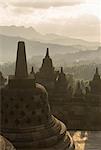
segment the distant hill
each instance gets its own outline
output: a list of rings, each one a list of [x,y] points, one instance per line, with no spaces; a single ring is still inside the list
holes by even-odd
[[[53,61],[53,65],[56,67],[62,67],[60,66],[68,67],[79,66],[83,65],[96,64],[96,65],[99,64],[97,65],[101,64],[101,48],[100,46],[97,50],[87,51],[81,51],[74,53],[58,54],[53,55],[55,56],[51,56]],[[43,59],[44,55],[36,56],[33,55],[29,60],[30,64],[37,64],[37,68],[38,67],[40,66],[42,62],[42,57]]]
[[[56,54],[53,58],[55,65],[71,66],[76,65],[92,64],[93,63],[97,64],[101,64],[101,47],[100,47],[95,50],[91,50],[89,51],[85,50],[87,51],[81,51],[73,53],[61,54]]]
[[[32,64],[37,71],[40,66],[41,66],[42,60],[46,52],[46,47],[50,48],[50,55],[53,61],[54,67],[59,68],[62,66],[64,66],[66,74],[67,73],[73,73],[75,78],[87,79],[91,79],[94,73],[96,65],[98,65],[101,74],[101,50],[100,43],[92,42],[88,42],[80,39],[76,39],[59,35],[55,34],[49,34],[43,35],[38,32],[33,28],[31,27],[29,28],[12,26],[6,27],[8,26],[0,26],[0,70],[5,74],[3,75],[13,74],[14,72],[16,56],[17,48],[17,44],[19,40],[25,41],[27,54],[28,66],[29,71],[30,71]],[[2,63],[7,62],[4,64]]]
[[[90,49],[94,49],[98,47],[99,45],[99,43],[95,42],[89,42],[81,39],[77,39],[64,36],[55,34],[51,33],[53,34],[44,34],[46,35],[41,34],[38,32],[33,28],[32,27],[26,28],[23,26],[18,27],[16,26],[0,26],[0,34],[3,35],[8,36],[19,37],[27,39],[27,40],[38,41],[42,43],[58,44],[61,45],[69,46],[73,45],[71,46],[75,45],[76,47],[77,48],[83,50]]]
[[[43,35],[38,32],[33,28],[31,26],[30,28],[11,26],[0,26],[0,64],[2,64],[2,62],[8,62],[15,61],[16,57],[17,45],[18,41],[21,40],[25,41],[26,47],[27,57],[31,63],[36,62],[34,63],[38,65],[36,66],[40,66],[42,58],[43,58],[46,52],[46,48],[49,47],[50,49],[50,55],[52,56],[54,64],[57,66],[62,65],[62,66],[77,65],[87,64],[94,63],[101,63],[101,47],[96,47],[100,45],[101,44],[93,42],[95,43],[93,43],[82,40],[75,39],[62,36],[55,34],[49,34]],[[92,50],[91,48],[92,46]]]
[[[66,46],[57,44],[43,43],[42,43],[38,41],[27,40],[27,39],[19,37],[14,37],[10,36],[0,35],[0,62],[16,61],[15,60],[15,59],[17,48],[17,44],[19,40],[21,40],[25,41],[27,52],[27,54],[28,58],[34,55],[45,55],[47,46],[49,49],[50,47],[50,52],[52,55],[59,54],[68,53],[72,53],[77,52],[81,50],[81,48],[77,48],[77,46],[73,45],[75,46]]]

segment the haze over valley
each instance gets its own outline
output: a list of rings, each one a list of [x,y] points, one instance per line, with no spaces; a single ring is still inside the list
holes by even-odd
[[[8,74],[8,70],[12,71],[11,67],[7,69],[7,66],[12,65],[15,61],[16,57],[17,45],[18,40],[25,41],[27,54],[27,58],[30,66],[34,65],[37,70],[41,65],[42,59],[45,55],[47,46],[50,50],[50,55],[53,61],[53,63],[56,68],[60,68],[60,65],[65,67],[67,73],[68,67],[85,68],[82,66],[91,66],[89,65],[95,66],[101,64],[101,51],[100,44],[101,40],[100,29],[101,17],[100,4],[99,0],[94,1],[88,0],[71,0],[73,1],[65,0],[62,1],[58,0],[51,1],[42,0],[42,2],[31,0],[27,1],[28,0],[22,1],[17,0],[13,1],[4,0],[3,2],[0,1],[0,32],[0,60],[1,70],[3,70],[4,74]],[[69,71],[72,72],[74,71]]]
[[[68,59],[68,53],[69,55],[69,57],[75,57],[75,55],[78,55],[78,57],[76,61],[84,61],[82,57],[84,56],[81,54],[88,55],[86,54],[90,55],[90,52],[92,56],[93,50],[97,50],[98,49],[98,51],[94,53],[98,53],[100,52],[100,48],[97,48],[100,46],[100,43],[96,42],[89,42],[84,40],[72,38],[67,37],[54,34],[47,34],[43,35],[36,31],[35,29],[31,28],[20,27],[12,26],[0,26],[0,44],[1,42],[0,51],[1,55],[0,56],[0,62],[4,62],[5,63],[9,61],[14,61],[16,52],[17,44],[18,41],[21,40],[25,41],[26,47],[28,54],[28,58],[33,56],[38,55],[36,56],[44,55],[47,47],[50,49],[50,54],[56,58],[54,59],[58,59],[58,58],[62,59],[63,55],[66,54],[65,57],[67,57],[66,59]],[[75,62],[75,59],[73,59],[71,60]]]
[[[101,64],[101,51],[100,42],[89,42],[84,40],[72,38],[54,34],[41,34],[35,30],[36,29],[30,27],[30,28],[11,26],[0,26],[0,70],[4,72],[5,75],[7,75],[9,71],[12,75],[14,71],[14,67],[13,63],[15,62],[17,45],[18,41],[25,41],[26,47],[27,56],[29,64],[29,71],[32,65],[34,65],[36,71],[41,66],[42,60],[45,55],[47,46],[49,49],[50,55],[53,61],[53,63],[56,68],[61,68],[59,67],[64,66],[66,72],[72,73],[77,78],[82,78],[89,79],[93,70],[91,70],[90,68],[90,74],[89,71],[89,65],[90,65],[94,66],[92,68],[94,69],[95,66]],[[85,71],[88,71],[88,76],[86,77]],[[80,70],[84,70],[83,73],[79,74]]]

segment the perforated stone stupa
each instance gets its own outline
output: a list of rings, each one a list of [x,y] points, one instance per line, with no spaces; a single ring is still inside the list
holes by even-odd
[[[1,105],[2,103],[1,112],[1,127],[0,131],[2,135],[11,141],[16,149],[19,150],[73,150],[74,146],[71,138],[69,132],[67,132],[66,126],[60,121],[54,117],[51,113],[50,108],[48,101],[48,94],[44,87],[41,85],[35,82],[34,77],[30,74],[29,76],[28,74],[26,56],[25,46],[24,42],[20,41],[18,44],[17,57],[16,63],[15,74],[14,76],[9,76],[7,85],[1,89]]]
[[[48,91],[49,92],[53,90],[55,81],[58,74],[58,72],[54,70],[54,68],[52,60],[49,54],[49,48],[47,48],[46,54],[44,59],[43,60],[42,64],[39,70],[36,74],[36,81],[41,84],[45,86],[45,87]]]

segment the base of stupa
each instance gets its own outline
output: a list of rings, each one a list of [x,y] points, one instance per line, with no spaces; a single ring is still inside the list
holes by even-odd
[[[8,130],[7,132],[7,128],[5,133],[4,131],[3,134],[3,135],[12,142],[16,149],[19,150],[74,150],[74,147],[72,139],[68,131],[67,130],[65,125],[60,121],[54,117],[52,115],[52,120],[48,123],[44,125],[37,126],[33,128],[25,129],[18,129],[14,131],[14,128],[11,133],[11,130]]]

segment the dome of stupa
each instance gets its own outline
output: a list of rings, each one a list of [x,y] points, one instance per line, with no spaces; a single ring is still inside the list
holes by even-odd
[[[48,94],[45,88],[41,85],[35,82],[34,77],[28,74],[26,56],[25,46],[24,42],[20,41],[18,44],[17,57],[16,63],[15,74],[14,76],[9,76],[7,85],[1,89],[1,101],[2,105],[1,114],[1,131],[2,135],[3,135],[12,142],[17,150],[67,150],[71,150],[73,145],[72,140],[67,130],[65,125],[51,114],[50,107],[48,100]]]

